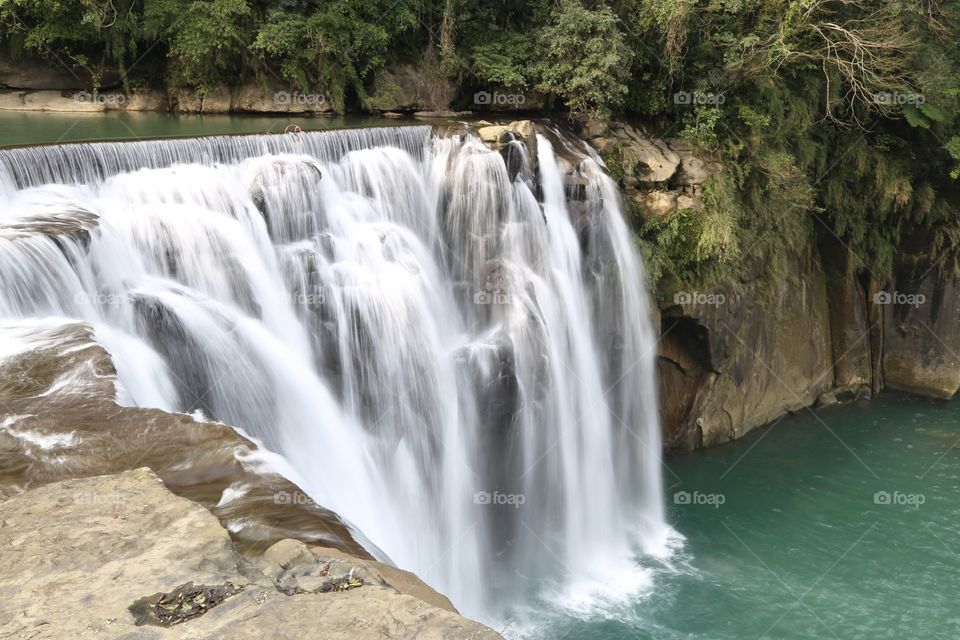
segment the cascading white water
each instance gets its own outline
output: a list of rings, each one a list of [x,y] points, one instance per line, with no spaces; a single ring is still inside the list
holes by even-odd
[[[511,143],[503,154],[489,150],[473,137],[432,138],[428,126],[337,132],[35,148],[0,152],[0,322],[55,316],[88,321],[113,355],[122,385],[119,401],[205,415],[242,429],[289,459],[302,489],[356,527],[397,565],[414,571],[451,598],[466,614],[493,621],[539,592],[598,588],[619,574],[638,551],[654,551],[666,535],[661,497],[653,333],[642,267],[620,213],[617,189],[586,149],[560,137],[566,161],[541,134],[533,163]]]

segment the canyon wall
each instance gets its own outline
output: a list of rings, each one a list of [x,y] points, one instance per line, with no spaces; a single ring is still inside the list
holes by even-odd
[[[960,282],[932,256],[930,239],[922,235],[905,240],[895,261],[894,277],[886,283],[858,263],[855,248],[846,245],[823,224],[815,221],[815,240],[803,254],[787,256],[787,269],[760,293],[740,293],[723,287],[699,292],[681,283],[654,287],[660,314],[659,371],[665,449],[685,451],[724,444],[792,412],[870,397],[886,388],[949,400],[960,387]],[[595,121],[584,123],[579,134],[612,161],[611,172],[619,177],[626,199],[648,220],[699,207],[705,179],[719,168],[696,156],[684,141],[658,138],[630,125]],[[740,284],[748,285],[769,271],[769,264],[738,265]]]

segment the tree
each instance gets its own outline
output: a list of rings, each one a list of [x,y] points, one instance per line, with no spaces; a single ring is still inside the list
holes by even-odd
[[[538,40],[541,54],[539,63],[535,66],[539,89],[562,97],[571,111],[589,113],[599,117],[608,116],[622,104],[627,92],[627,80],[630,66],[631,54],[618,27],[619,20],[610,8],[602,4],[593,10],[585,8],[579,0],[561,0],[553,13],[551,22],[541,32]]]

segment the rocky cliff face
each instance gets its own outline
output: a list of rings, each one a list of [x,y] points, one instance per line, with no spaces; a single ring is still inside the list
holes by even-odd
[[[857,268],[852,249],[821,227],[816,242],[805,254],[788,256],[788,268],[771,289],[772,295],[740,295],[726,290],[658,292],[660,311],[659,371],[665,447],[683,451],[724,444],[792,412],[870,396],[887,387],[946,400],[960,389],[960,282],[930,255],[929,242],[915,237],[905,242],[897,259],[894,282],[881,283],[867,271]],[[663,140],[624,123],[586,122],[579,134],[599,151],[643,220],[653,220],[700,207],[704,181],[719,167],[681,140]],[[750,283],[767,265],[744,265],[740,280]]]
[[[714,446],[740,437],[752,429],[772,421],[789,411],[796,411],[812,405],[833,383],[829,315],[823,270],[812,254],[792,258],[791,271],[773,298],[759,298],[720,292],[684,292],[676,298],[677,304],[664,304],[661,313],[660,372],[665,441],[668,448],[690,449]]]
[[[279,541],[260,555],[240,556],[215,516],[195,502],[172,494],[150,470],[143,468],[112,475],[62,481],[21,493],[0,503],[0,545],[5,551],[0,575],[0,636],[37,639],[78,637],[143,639],[186,638],[321,638],[333,640],[358,638],[497,639],[498,633],[458,615],[449,602],[410,573],[290,539]]]
[[[960,385],[960,281],[948,273],[946,265],[931,256],[929,243],[923,238],[915,238],[910,241],[897,259],[894,281],[884,291],[875,294],[882,303],[883,347],[882,365],[885,383],[888,387],[937,398],[948,399],[954,396]]]

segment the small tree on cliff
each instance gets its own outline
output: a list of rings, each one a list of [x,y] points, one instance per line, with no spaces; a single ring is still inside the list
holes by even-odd
[[[536,68],[539,90],[561,96],[571,111],[592,114],[598,117],[605,117],[622,104],[628,90],[626,82],[630,67],[631,54],[618,27],[618,19],[610,8],[602,4],[592,10],[585,8],[580,0],[562,0],[553,11],[551,23],[540,33],[539,44],[541,56]]]

